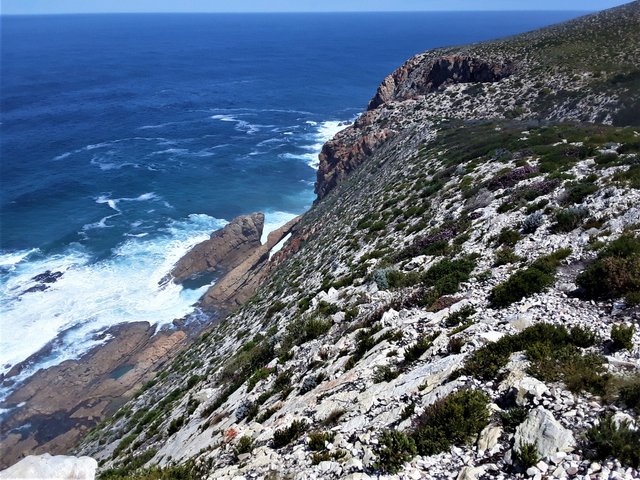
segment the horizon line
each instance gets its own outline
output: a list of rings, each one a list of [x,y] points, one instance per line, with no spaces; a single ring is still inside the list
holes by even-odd
[[[585,12],[597,12],[601,10],[561,9],[491,9],[469,10],[449,10],[433,9],[431,10],[353,10],[321,11],[252,11],[132,11],[110,12],[52,12],[30,13],[2,13],[0,10],[0,17],[17,16],[54,16],[77,15],[111,15],[142,14],[232,14],[236,15],[253,14],[330,14],[353,13],[361,13],[365,14],[372,13],[489,13],[512,12],[570,12],[574,13]]]

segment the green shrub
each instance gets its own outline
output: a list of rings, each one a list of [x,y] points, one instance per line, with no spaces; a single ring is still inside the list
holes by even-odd
[[[635,189],[640,189],[640,165],[635,165],[628,168],[628,170],[619,172],[614,175],[613,179],[625,185]]]
[[[251,391],[255,386],[258,382],[268,377],[272,373],[271,369],[264,367],[257,369],[254,373],[249,379],[247,383],[247,392]]]
[[[583,290],[586,298],[599,299],[613,298],[630,294],[632,295],[640,291],[640,238],[629,235],[623,235],[601,250],[596,260],[587,267],[577,278],[576,282]]]
[[[275,413],[279,410],[275,407],[270,407],[256,417],[256,422],[261,423],[262,423],[268,419]]]
[[[477,255],[469,255],[459,259],[453,260],[446,259],[441,261],[434,265],[424,274],[423,279],[424,286],[432,288],[427,295],[422,303],[428,306],[433,304],[440,297],[446,295],[452,295],[458,292],[460,283],[469,281],[471,272],[475,269]]]
[[[629,326],[619,325],[614,325],[611,330],[611,337],[613,344],[613,348],[616,350],[624,349],[628,350],[632,350],[633,346],[633,336],[635,332],[635,328],[633,325]]]
[[[513,452],[514,461],[519,465],[525,469],[529,468],[536,465],[540,461],[538,454],[537,447],[535,443],[520,443],[517,449],[514,447]]]
[[[326,427],[330,427],[337,424],[340,419],[346,412],[344,409],[338,408],[329,413],[329,415],[322,421],[322,425]]]
[[[266,318],[268,319],[272,318],[275,314],[281,311],[281,310],[287,305],[282,302],[283,301],[277,300],[276,301],[272,303],[270,307],[266,310],[265,315]]]
[[[318,304],[316,308],[317,313],[322,316],[329,316],[334,314],[339,311],[339,307],[337,305],[321,300]]]
[[[177,432],[182,426],[184,423],[184,417],[180,416],[171,421],[168,427],[167,434],[170,436]]]
[[[433,342],[433,336],[422,335],[416,343],[406,348],[404,355],[404,361],[405,365],[413,362],[417,360],[432,346]]]
[[[528,409],[521,407],[515,407],[500,413],[500,417],[504,430],[510,433],[514,433],[517,427],[527,418],[528,414]]]
[[[347,454],[347,452],[343,450],[336,450],[332,452],[327,451],[317,452],[312,455],[311,459],[312,465],[317,465],[323,461],[338,461],[344,458]]]
[[[106,470],[101,473],[98,478],[101,480],[200,480],[206,475],[202,468],[195,465],[195,461],[189,460],[185,464],[179,465],[172,465],[165,467],[153,467],[141,469],[121,468]]]
[[[473,315],[476,313],[476,308],[472,305],[466,305],[461,308],[455,312],[451,313],[445,320],[445,325],[450,328],[458,325],[466,321]]]
[[[417,284],[421,282],[421,274],[417,272],[410,272],[406,273],[395,270],[389,270],[386,275],[389,287],[393,289],[402,288],[412,286]]]
[[[621,402],[629,408],[633,409],[636,413],[640,414],[640,375],[636,375],[635,377],[629,380],[625,381],[619,390],[619,398]]]
[[[289,426],[275,431],[273,435],[273,448],[282,448],[301,436],[307,430],[307,422],[304,420],[294,420]]]
[[[482,429],[489,423],[489,413],[487,407],[489,399],[483,392],[476,390],[462,390],[437,401],[426,408],[424,412],[417,418],[415,428],[412,434],[418,453],[422,455],[432,455],[449,449],[451,445],[463,445],[468,443],[479,434]]]
[[[375,367],[373,374],[373,379],[374,383],[389,382],[398,377],[400,372],[394,368],[388,365],[383,365]]]
[[[320,451],[324,450],[327,442],[331,442],[335,436],[335,433],[331,432],[320,432],[316,431],[310,433],[308,437],[309,439],[308,445],[310,450],[315,451]]]
[[[501,246],[505,245],[510,247],[514,247],[522,238],[521,234],[517,230],[510,228],[504,227],[499,234],[496,239],[496,245]]]
[[[384,473],[395,474],[401,470],[405,462],[410,461],[417,453],[415,444],[413,439],[402,432],[395,430],[387,430],[382,432],[378,440],[377,460],[373,467]]]
[[[451,338],[450,338],[448,343],[447,348],[448,353],[453,354],[459,354],[464,346],[466,342],[461,338],[459,337],[453,337]]]
[[[593,354],[582,355],[575,347],[585,341],[582,337],[572,335],[562,326],[541,323],[530,327],[515,335],[504,336],[497,341],[486,345],[475,351],[466,361],[461,373],[474,376],[484,380],[494,379],[506,364],[513,353],[524,351],[530,361],[529,373],[545,381],[564,381],[573,392],[585,390],[598,394],[603,394],[610,380],[603,366],[604,358]]]
[[[524,260],[524,258],[516,255],[513,249],[508,247],[504,247],[499,249],[495,253],[495,257],[494,266],[500,266],[518,262]]]
[[[553,230],[557,232],[570,232],[579,227],[587,216],[588,217],[589,213],[588,209],[581,207],[572,207],[558,211],[555,215],[555,223],[553,226]]]
[[[586,435],[588,440],[591,456],[599,460],[605,460],[610,457],[614,457],[621,462],[634,468],[640,467],[640,430],[632,430],[627,422],[622,422],[619,426],[614,422],[613,417],[609,415],[601,418],[599,424],[587,430]]]
[[[581,348],[588,348],[596,344],[598,340],[598,336],[592,331],[586,328],[579,326],[575,326],[571,328],[570,333],[571,340],[574,345]]]
[[[553,284],[555,280],[555,271],[561,261],[571,253],[569,249],[562,249],[544,257],[537,259],[530,267],[520,270],[515,273],[504,282],[494,287],[490,293],[489,298],[491,306],[495,308],[505,307],[526,297],[536,293],[540,293]]]
[[[578,204],[583,202],[586,197],[598,191],[598,186],[592,182],[582,182],[578,183],[574,183],[570,184],[566,191],[566,203],[571,204]]]
[[[243,435],[238,441],[233,451],[236,458],[241,454],[252,453],[254,446],[254,442],[251,437],[247,435]]]

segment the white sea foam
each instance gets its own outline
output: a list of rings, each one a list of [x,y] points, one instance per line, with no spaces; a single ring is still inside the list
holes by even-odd
[[[187,290],[171,282],[160,285],[160,281],[171,269],[174,263],[195,244],[209,237],[211,231],[222,227],[226,222],[206,215],[191,215],[186,220],[173,222],[159,237],[129,237],[115,250],[110,258],[94,263],[87,252],[78,246],[70,246],[63,254],[24,259],[32,253],[26,252],[5,253],[1,258],[13,263],[14,269],[2,276],[0,286],[0,372],[5,373],[14,365],[26,359],[62,334],[61,341],[53,346],[52,353],[46,359],[21,373],[19,380],[31,375],[37,369],[57,364],[67,359],[76,358],[105,339],[96,339],[96,333],[123,322],[147,321],[152,324],[163,325],[191,313],[194,304],[204,292],[206,285],[198,290]],[[23,293],[35,284],[32,277],[48,270],[64,274],[46,290]],[[150,199],[150,194],[144,194],[134,200]]]
[[[305,122],[308,125],[315,127],[315,131],[305,136],[306,143],[299,146],[304,150],[307,150],[308,153],[288,153],[280,154],[281,158],[302,160],[312,168],[317,169],[319,164],[319,160],[318,156],[321,151],[324,144],[336,134],[348,126],[351,123],[340,121],[327,121],[319,123],[310,120]]]
[[[62,160],[70,156],[74,152],[66,152],[64,153],[59,155],[53,158],[55,159],[52,160],[57,161]]]
[[[292,213],[288,212],[278,211],[265,211],[265,222],[263,231],[261,239],[262,244],[266,243],[267,239],[269,233],[276,230],[297,216],[297,214]]]
[[[222,114],[218,114],[210,117],[211,119],[218,120],[224,122],[234,122],[236,130],[244,132],[249,135],[252,135],[260,131],[261,129],[274,127],[274,125],[270,125],[254,124],[242,119],[236,117],[246,115],[254,116],[251,114],[242,114],[234,115]]]
[[[13,267],[21,262],[32,254],[39,252],[39,249],[35,248],[34,249],[14,251],[0,254],[0,267]]]

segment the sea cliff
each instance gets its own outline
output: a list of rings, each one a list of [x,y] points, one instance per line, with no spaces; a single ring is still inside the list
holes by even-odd
[[[103,478],[157,478],[161,474],[192,478],[416,478],[637,478],[639,465],[640,319],[640,115],[640,1],[546,29],[498,41],[426,52],[413,58],[384,80],[361,117],[322,148],[314,207],[285,230],[291,235],[280,251],[271,256],[256,252],[267,268],[245,301],[205,333],[114,415],[84,438],[74,452],[98,459]]]

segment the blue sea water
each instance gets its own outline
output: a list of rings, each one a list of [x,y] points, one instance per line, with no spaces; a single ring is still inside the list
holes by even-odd
[[[414,54],[438,46],[467,43],[517,33],[578,16],[575,12],[483,13],[274,14],[1,16],[2,44],[0,214],[0,373],[4,373],[49,343],[50,353],[22,373],[22,379],[37,369],[76,357],[105,339],[98,334],[114,324],[143,320],[162,326],[193,312],[193,305],[206,288],[188,290],[172,284],[158,285],[176,260],[193,245],[238,214],[265,210],[270,230],[312,205],[317,155],[323,143],[365,108],[381,79]],[[54,283],[43,283],[32,278],[46,271],[63,273]]]

